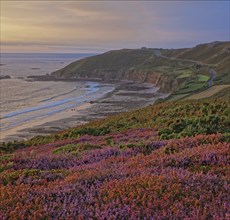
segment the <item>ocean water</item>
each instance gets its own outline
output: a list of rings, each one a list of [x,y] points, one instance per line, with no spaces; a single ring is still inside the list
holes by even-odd
[[[47,73],[50,73],[61,68],[78,59],[91,55],[92,54],[1,54],[1,65],[0,67],[1,75],[9,75],[11,79],[4,79],[0,80],[0,90],[1,94],[0,99],[0,131],[6,131],[21,125],[45,118],[49,119],[49,117],[72,108],[78,107],[86,103],[96,99],[105,94],[113,89],[113,87],[109,85],[104,85],[94,82],[71,82],[49,81],[31,81],[27,80],[27,77],[33,75],[43,75]]]
[[[51,53],[1,53],[0,60],[1,75],[9,75],[13,77],[24,77],[34,75],[43,75],[47,73],[50,73],[54,71],[62,68],[72,62],[82,58],[94,55],[96,54],[84,54],[80,53],[76,54],[67,54],[61,53],[57,54]]]

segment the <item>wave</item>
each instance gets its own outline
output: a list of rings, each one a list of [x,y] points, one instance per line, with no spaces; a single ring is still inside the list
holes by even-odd
[[[67,95],[72,93],[78,89],[78,87],[77,87],[72,90],[68,92],[59,94],[60,95],[56,95],[49,98],[44,99],[39,102],[40,103],[52,100],[59,97]]]
[[[4,115],[0,118],[1,120],[1,130],[3,131],[28,122],[37,119],[49,117],[56,114],[72,108],[75,107],[80,106],[85,103],[89,102],[92,100],[96,99],[113,90],[112,86],[104,87],[97,83],[91,82],[86,82],[84,90],[83,88],[84,94],[80,95],[76,97],[71,97],[63,99],[53,102],[48,102],[53,99],[54,99],[54,96],[47,99],[46,100],[47,103],[42,105],[34,106],[36,107],[26,108],[21,110],[8,113]],[[77,89],[78,88],[74,88],[74,89],[70,91],[65,93],[66,94],[72,94],[70,93]],[[64,92],[63,94],[59,94],[59,96],[55,96],[57,98],[64,95]],[[42,101],[45,102],[45,99]]]

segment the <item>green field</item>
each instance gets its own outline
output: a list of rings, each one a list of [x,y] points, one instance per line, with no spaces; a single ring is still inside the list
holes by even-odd
[[[208,81],[210,77],[206,75],[198,74],[200,75],[197,75],[199,83],[200,82],[207,82]]]
[[[183,73],[177,77],[177,79],[186,78],[190,77],[191,75],[191,74],[187,72],[188,73],[184,72],[186,73]]]
[[[192,82],[188,83],[183,87],[175,92],[174,94],[176,95],[183,94],[192,93],[200,89],[204,88],[206,84],[202,82]]]

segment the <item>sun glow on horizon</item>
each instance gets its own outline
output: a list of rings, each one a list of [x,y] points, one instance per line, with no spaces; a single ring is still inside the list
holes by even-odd
[[[138,48],[143,46],[150,47],[185,47],[191,46],[197,43],[214,41],[215,40],[229,40],[229,13],[226,6],[229,6],[229,2],[214,2],[210,1],[202,2],[162,2],[158,1],[150,2],[101,2],[89,1],[85,2],[59,1],[18,1],[17,3],[9,1],[1,1],[1,52],[80,52],[84,51],[91,52],[99,52],[111,49],[125,48]],[[206,8],[206,14],[202,9]]]

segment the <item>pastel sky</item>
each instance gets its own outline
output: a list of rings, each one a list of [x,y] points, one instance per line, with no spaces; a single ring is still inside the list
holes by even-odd
[[[73,53],[82,52],[103,52],[111,49],[128,48],[152,47],[157,48],[161,47],[166,48],[171,48],[190,47],[201,43],[215,41],[229,41],[229,24],[230,16],[228,0],[204,1],[121,1],[50,1],[43,0],[37,1],[23,1],[1,0],[1,52],[69,52]]]

